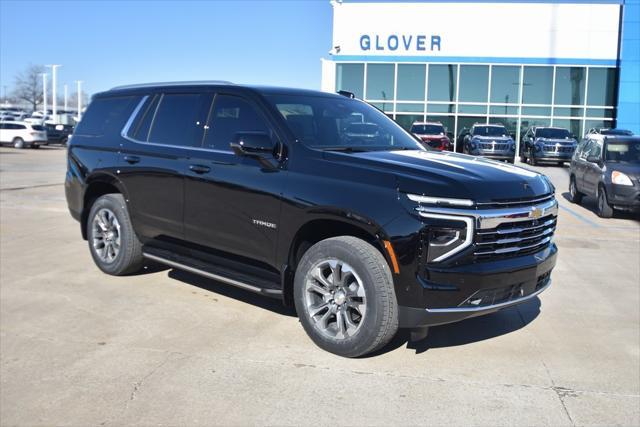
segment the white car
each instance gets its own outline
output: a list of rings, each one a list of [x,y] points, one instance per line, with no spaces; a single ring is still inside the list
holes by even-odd
[[[28,147],[37,148],[41,145],[47,145],[47,133],[45,127],[41,125],[28,123],[23,121],[20,122],[14,121],[8,122],[0,122],[0,145],[10,144],[17,148],[23,148]]]

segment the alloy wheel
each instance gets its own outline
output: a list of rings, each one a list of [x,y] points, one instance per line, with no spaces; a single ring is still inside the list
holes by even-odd
[[[102,208],[95,215],[92,222],[92,244],[96,254],[103,261],[107,263],[112,263],[117,257],[120,251],[121,239],[121,227],[114,213],[110,210],[106,208]]]
[[[361,327],[366,314],[366,293],[361,280],[351,266],[339,260],[333,259],[327,259],[319,262],[311,268],[305,278],[304,289],[304,298],[307,314],[311,318],[313,326],[323,335],[332,339],[343,339],[353,336]]]

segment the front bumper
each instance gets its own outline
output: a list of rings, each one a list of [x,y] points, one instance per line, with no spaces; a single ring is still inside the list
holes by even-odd
[[[541,161],[570,161],[573,156],[574,152],[560,152],[546,151],[543,150],[539,151],[534,151],[533,156],[536,160]]]
[[[490,150],[474,149],[476,150],[471,150],[470,154],[487,158],[499,160],[511,160],[515,158],[515,152],[510,150],[506,150],[498,151]]]
[[[612,184],[610,184],[606,187],[609,204],[614,206],[615,208],[623,210],[640,211],[640,188],[637,184],[632,186],[627,186]]]

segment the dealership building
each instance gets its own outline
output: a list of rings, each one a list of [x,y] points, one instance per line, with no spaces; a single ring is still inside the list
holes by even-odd
[[[414,121],[435,121],[443,123],[450,133],[457,135],[476,123],[502,123],[519,142],[521,134],[532,125],[565,127],[578,137],[593,127],[618,127],[640,132],[640,0],[546,0],[442,1],[434,2],[385,2],[333,1],[333,43],[328,58],[322,59],[322,89],[326,91],[346,90],[378,107],[407,129]]]

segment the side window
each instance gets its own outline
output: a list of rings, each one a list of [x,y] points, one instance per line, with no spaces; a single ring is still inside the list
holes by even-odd
[[[126,122],[139,102],[141,98],[140,96],[125,96],[123,97],[106,97],[96,98],[92,101],[77,127],[74,133],[79,136],[85,135],[90,136],[101,136],[108,132],[111,133],[120,132]]]
[[[4,123],[0,123],[0,130],[5,129],[5,125]]]
[[[156,112],[160,95],[156,95],[149,99],[147,103],[146,109],[144,110],[142,118],[139,122],[135,130],[132,134],[133,138],[139,141],[143,141],[144,142],[148,141],[149,132],[151,124]]]
[[[601,158],[602,154],[602,145],[596,141],[593,141],[590,147],[589,151],[588,156],[593,156],[597,158]]]
[[[219,150],[230,151],[230,143],[237,132],[249,132],[254,131],[267,133],[271,136],[271,131],[263,118],[250,103],[240,97],[228,95],[216,95],[212,111],[209,120],[208,129],[204,141],[204,147]]]
[[[586,140],[579,153],[579,158],[582,160],[586,160],[587,157],[593,143],[593,141],[591,140]]]
[[[148,140],[151,143],[182,146],[199,146],[202,127],[198,121],[198,113],[200,109],[201,101],[201,94],[164,94],[161,98],[154,117]]]
[[[23,130],[27,129],[25,125],[21,125],[17,124],[12,126],[14,126],[14,129]]]

